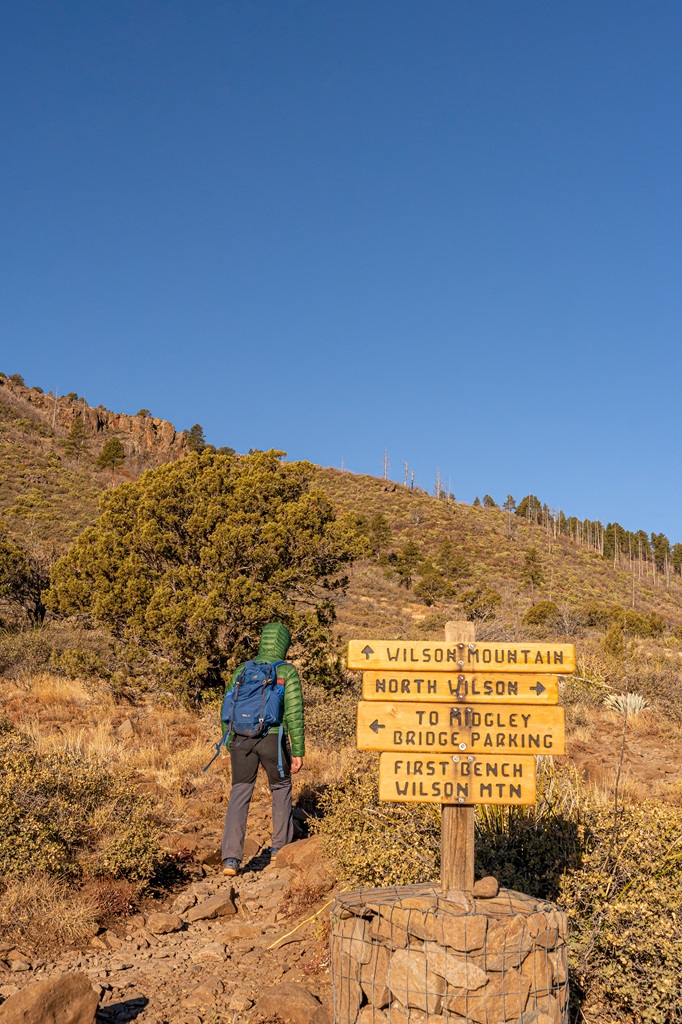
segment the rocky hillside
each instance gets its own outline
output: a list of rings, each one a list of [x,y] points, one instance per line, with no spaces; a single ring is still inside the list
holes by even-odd
[[[145,470],[180,458],[186,450],[186,432],[177,432],[171,423],[145,414],[132,416],[112,412],[102,407],[93,408],[75,395],[57,397],[0,375],[0,515],[10,534],[25,543],[54,545],[61,552],[96,515],[98,498],[101,491],[112,484],[112,471],[96,467],[105,442],[116,437],[123,446],[125,458],[115,474],[115,483],[134,478]],[[78,436],[73,444],[74,425]]]

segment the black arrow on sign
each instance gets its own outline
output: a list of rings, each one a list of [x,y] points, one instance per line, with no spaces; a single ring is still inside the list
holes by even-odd
[[[529,688],[530,690],[535,691],[538,696],[545,692],[546,688],[542,683],[538,681],[537,685]]]
[[[367,659],[369,659],[370,655],[374,653],[373,649],[368,645],[362,650],[361,654],[362,653],[365,655]]]
[[[376,733],[378,733],[379,729],[387,727],[383,724],[380,724],[378,720],[376,720],[368,726]]]

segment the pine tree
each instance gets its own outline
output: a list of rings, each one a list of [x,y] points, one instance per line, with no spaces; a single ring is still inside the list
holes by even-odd
[[[524,585],[530,587],[531,593],[531,603],[534,603],[534,593],[535,587],[540,586],[544,578],[544,573],[540,556],[537,548],[531,547],[526,551],[521,576],[521,580]]]
[[[194,424],[187,433],[186,440],[186,446],[189,452],[200,452],[206,447],[206,443],[203,429],[200,424]]]
[[[111,438],[106,441],[98,458],[96,465],[100,468],[110,468],[112,472],[111,482],[113,487],[116,469],[122,465],[125,460],[126,456],[125,448],[119,439],[115,438]]]
[[[510,540],[514,537],[515,528],[514,513],[516,508],[516,504],[513,495],[508,494],[504,503],[503,508],[507,514],[507,535]]]
[[[387,519],[382,513],[377,512],[370,518],[367,529],[370,544],[374,555],[378,555],[381,551],[386,549],[391,542],[392,536],[392,532]]]
[[[62,443],[68,454],[76,458],[78,464],[80,461],[80,457],[87,448],[89,439],[89,435],[86,427],[83,421],[82,416],[78,415],[74,420],[70,431],[67,437]]]

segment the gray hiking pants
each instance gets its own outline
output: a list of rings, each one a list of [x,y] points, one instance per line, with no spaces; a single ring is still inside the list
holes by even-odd
[[[281,778],[277,767],[278,755],[278,737],[276,733],[268,733],[261,737],[253,738],[234,736],[230,748],[232,782],[225,822],[222,844],[222,859],[233,858],[241,861],[249,806],[256,780],[259,763],[265,768],[272,796],[272,847],[277,851],[293,840],[292,791],[290,772],[291,756],[287,737],[282,738],[282,767],[285,778]]]

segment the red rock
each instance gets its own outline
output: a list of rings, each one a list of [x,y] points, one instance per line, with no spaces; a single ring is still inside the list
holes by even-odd
[[[69,973],[41,982],[33,984],[11,996],[0,1006],[0,1024],[94,1024],[95,1016],[99,1003],[99,995],[95,992],[89,979],[82,973]]]
[[[328,1024],[329,1018],[329,1012],[312,993],[300,984],[284,982],[265,990],[258,998],[256,1004],[257,1011],[263,1014],[277,1015],[291,1020],[296,1024]]]
[[[503,974],[493,975],[487,986],[477,992],[448,992],[444,1003],[448,1009],[460,1014],[476,1024],[497,1024],[501,1021],[514,1020],[520,1017],[527,1003],[530,984],[527,978],[514,971],[507,971]]]
[[[499,882],[492,876],[486,876],[474,883],[472,894],[474,898],[487,899],[497,897],[499,890]]]
[[[423,1010],[430,1014],[439,1014],[442,1007],[446,983],[444,978],[428,972],[428,964],[426,954],[415,949],[397,949],[391,956],[388,975],[388,984],[392,993],[404,1006]]]
[[[184,1001],[185,1005],[193,1007],[208,1007],[214,1004],[216,996],[221,995],[224,990],[223,982],[217,976],[209,975],[195,988],[185,996]]]
[[[296,872],[299,881],[311,886],[315,886],[327,891],[334,887],[336,876],[332,862],[324,852],[322,836],[314,836],[310,838],[292,843],[284,847],[278,852],[276,860],[277,868],[288,867]]]
[[[235,915],[237,911],[233,899],[233,890],[231,889],[214,895],[193,907],[186,914],[186,920],[191,923],[201,920],[209,920],[221,917]]]
[[[436,919],[435,938],[438,943],[461,952],[470,952],[481,949],[486,941],[487,919],[480,915],[471,914],[457,915],[450,914],[440,916]]]
[[[148,915],[146,924],[149,931],[154,935],[171,933],[181,930],[184,924],[183,919],[177,914],[165,912],[155,912]]]

